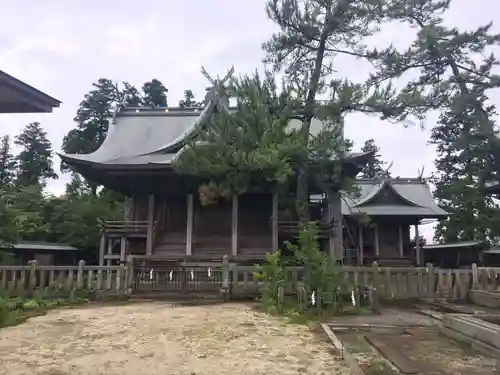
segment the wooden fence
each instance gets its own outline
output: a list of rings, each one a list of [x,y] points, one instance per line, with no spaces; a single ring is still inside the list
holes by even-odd
[[[214,266],[184,264],[176,267],[157,269],[134,269],[133,262],[118,266],[103,266],[87,265],[81,260],[77,266],[41,266],[33,262],[26,266],[0,266],[0,290],[12,293],[28,293],[38,289],[49,288],[62,291],[85,290],[98,292],[123,294],[148,292],[153,293],[220,293],[223,288],[228,292],[230,297],[249,296],[258,296],[260,283],[255,280],[252,266],[237,266],[220,263]],[[441,269],[428,265],[424,267],[380,267],[375,263],[370,267],[338,267],[339,288],[345,293],[349,293],[356,286],[367,286],[375,288],[380,298],[399,300],[424,298],[450,300],[465,300],[470,290],[500,290],[500,268],[490,268],[473,266],[468,269]],[[285,292],[293,293],[297,284],[302,278],[302,267],[289,267],[286,272]]]
[[[128,279],[131,276],[126,265],[116,266],[104,266],[86,265],[84,261],[80,261],[77,266],[38,266],[34,260],[27,266],[0,266],[0,292],[4,291],[11,294],[27,294],[36,290],[47,288],[57,291],[65,292],[69,292],[73,290],[84,290],[102,292],[115,292],[122,294],[128,291]]]

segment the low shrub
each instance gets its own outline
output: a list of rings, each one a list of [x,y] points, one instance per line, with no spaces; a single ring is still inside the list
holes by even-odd
[[[53,308],[68,306],[80,305],[88,302],[88,299],[76,293],[71,293],[64,296],[49,289],[35,290],[30,298],[20,297],[7,297],[5,293],[0,295],[0,327],[12,326],[23,322],[30,317],[41,315]]]
[[[284,314],[296,321],[306,320],[334,315],[359,314],[369,310],[368,292],[362,285],[356,285],[352,291],[342,291],[342,282],[339,271],[339,267],[329,254],[321,251],[318,245],[317,227],[312,223],[300,232],[297,244],[287,243],[285,245],[287,254],[292,254],[284,260],[282,256],[283,252],[279,251],[267,255],[264,263],[255,266],[254,277],[261,282],[261,290],[260,301],[266,312],[273,314]],[[285,295],[285,288],[290,293],[290,280],[286,281],[286,267],[291,264],[302,266],[302,272],[301,282],[295,281],[293,288],[296,295]]]

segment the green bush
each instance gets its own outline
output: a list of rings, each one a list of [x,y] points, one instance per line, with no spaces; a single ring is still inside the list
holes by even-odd
[[[7,322],[9,314],[10,314],[10,310],[6,299],[0,297],[0,327],[4,325]]]
[[[328,310],[335,313],[343,310],[342,301],[340,297],[340,289],[339,268],[331,257],[319,249],[318,242],[318,231],[314,222],[301,231],[296,244],[285,243],[287,253],[292,254],[291,263],[300,264],[303,268],[303,280],[295,285],[296,297],[286,297],[284,293],[286,281],[285,265],[282,260],[281,250],[267,255],[264,265],[255,265],[254,277],[262,283],[260,300],[268,312],[286,313],[292,316],[305,313],[322,314]]]

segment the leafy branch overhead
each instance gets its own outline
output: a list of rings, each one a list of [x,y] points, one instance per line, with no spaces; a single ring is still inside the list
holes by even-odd
[[[180,172],[199,176],[235,193],[245,192],[251,183],[261,183],[274,186],[286,183],[293,172],[292,164],[296,161],[300,147],[298,139],[288,128],[295,109],[295,102],[289,94],[288,88],[284,86],[279,94],[274,78],[267,73],[262,79],[257,73],[251,76],[244,76],[239,79],[234,79],[230,91],[237,101],[237,109],[235,113],[220,111],[211,118],[210,122],[196,138],[192,140],[175,164],[176,169]]]
[[[414,1],[395,0],[387,8],[387,17],[410,26],[417,30],[416,38],[406,50],[388,49],[377,64],[377,72],[371,76],[370,82],[375,84],[396,79],[406,82],[402,93],[420,97],[420,112],[436,109],[442,110],[438,122],[431,131],[431,142],[437,149],[436,170],[433,179],[436,188],[434,194],[441,206],[453,215],[439,224],[436,231],[436,239],[443,241],[472,240],[489,240],[496,242],[500,238],[499,213],[493,201],[484,197],[482,186],[499,170],[500,145],[495,123],[496,109],[487,99],[491,89],[500,87],[500,77],[492,72],[499,62],[489,51],[500,43],[500,35],[492,32],[492,24],[487,24],[470,31],[462,31],[455,27],[448,26],[442,21],[451,4],[451,0],[438,0]]]

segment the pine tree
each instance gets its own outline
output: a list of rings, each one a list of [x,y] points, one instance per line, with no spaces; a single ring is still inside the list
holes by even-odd
[[[92,193],[91,189],[78,173],[73,173],[70,181],[66,186],[66,190],[65,194],[69,197],[76,197],[84,195],[87,195]]]
[[[142,89],[144,93],[143,101],[144,105],[154,107],[167,107],[167,96],[168,90],[162,83],[162,82],[156,79],[152,79],[150,82],[146,82],[143,86]]]
[[[334,70],[333,64],[336,56],[343,55],[373,59],[378,57],[381,52],[365,50],[362,42],[364,38],[374,35],[377,30],[377,22],[380,17],[382,8],[377,4],[370,1],[348,0],[268,0],[267,5],[268,16],[281,30],[262,46],[267,54],[265,62],[272,64],[274,71],[284,71],[290,83],[294,85],[296,94],[303,103],[301,135],[302,155],[297,164],[297,177],[296,212],[301,224],[305,225],[309,218],[308,205],[309,193],[308,185],[309,177],[308,167],[311,119],[315,116],[321,117],[327,121],[328,132],[332,135],[340,136],[342,132],[333,130],[342,126],[344,113],[355,111],[382,113],[383,117],[402,116],[401,104],[393,96],[392,88],[379,89],[378,84],[370,87],[363,84],[354,84],[345,79],[337,79],[326,84]],[[336,140],[328,147],[329,151],[336,149],[335,156],[340,159],[344,150],[342,142]],[[322,107],[316,100],[317,94],[326,94],[329,98],[328,104]]]
[[[53,168],[52,153],[52,147],[46,133],[38,122],[27,124],[22,133],[15,137],[15,144],[21,148],[20,153],[16,156],[17,164],[16,185],[21,186],[34,186],[32,185],[45,186],[46,179],[57,179],[58,177]]]
[[[0,189],[7,188],[11,186],[13,182],[16,170],[16,164],[15,159],[11,152],[11,147],[10,138],[7,134],[1,138],[0,143]]]
[[[115,112],[122,103],[132,106],[138,106],[142,104],[142,98],[139,91],[133,86],[125,82],[122,87],[110,80],[105,78],[100,78],[97,82],[93,84],[93,88],[90,92],[86,94],[83,100],[80,104],[74,119],[77,125],[74,129],[70,130],[63,139],[62,149],[66,153],[90,154],[99,148],[106,137],[110,123]],[[63,163],[61,166],[61,171],[68,172],[71,170]],[[96,194],[97,188],[96,184],[90,184],[92,192]]]
[[[364,167],[361,172],[361,178],[368,178],[372,179],[383,175],[384,171],[383,165],[386,164],[381,160],[381,156],[379,153],[379,148],[375,143],[374,139],[368,139],[364,144],[361,150],[363,152],[370,152],[370,151],[374,152],[374,157],[366,163]]]
[[[297,158],[297,137],[287,132],[289,122],[293,112],[294,104],[286,87],[278,94],[274,78],[268,74],[263,79],[257,74],[253,76],[245,76],[240,79],[234,79],[231,91],[238,103],[238,110],[233,114],[221,112],[214,115],[206,132],[200,134],[199,138],[193,141],[178,160],[175,166],[179,171],[197,176],[209,180],[208,184],[201,187],[200,196],[207,203],[234,193],[243,193],[251,184],[264,185],[277,189],[287,183],[292,173],[292,164]]]
[[[184,91],[184,99],[180,100],[179,103],[179,107],[184,108],[194,108],[203,107],[205,103],[196,101],[195,97],[193,93],[190,89]]]
[[[421,98],[418,105],[425,109],[443,109],[438,124],[432,131],[431,142],[436,145],[438,154],[434,179],[436,185],[435,196],[442,207],[454,215],[439,225],[436,232],[436,239],[448,241],[468,239],[496,239],[500,234],[498,223],[500,219],[492,201],[482,195],[483,184],[499,168],[495,165],[500,148],[494,125],[495,107],[486,103],[488,90],[500,86],[500,79],[491,73],[492,68],[498,64],[496,58],[486,52],[500,42],[500,35],[491,34],[491,24],[466,32],[444,25],[442,15],[449,8],[450,0],[428,0],[412,1],[401,0],[393,2],[390,8],[389,16],[418,28],[417,38],[406,51],[400,52],[393,49],[387,53],[378,73],[371,78],[375,82],[398,77],[411,70],[416,70],[420,73],[418,78],[408,82],[403,93],[418,93]]]

